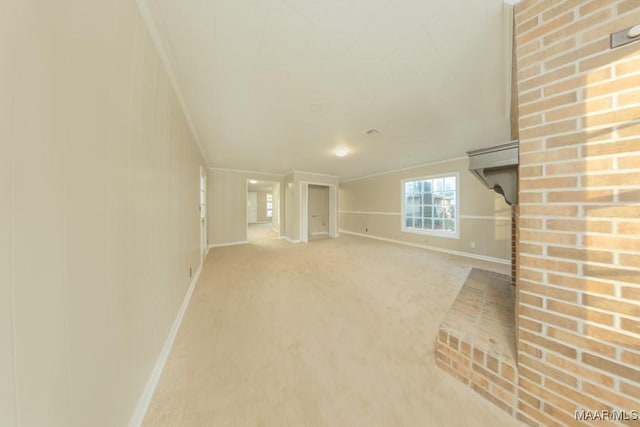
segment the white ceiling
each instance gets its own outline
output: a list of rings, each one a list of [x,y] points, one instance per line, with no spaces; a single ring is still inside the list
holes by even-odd
[[[337,175],[344,179],[464,155],[467,150],[509,141],[508,98],[510,60],[507,4],[500,0],[139,0],[150,12],[158,38],[194,126],[211,166],[278,173],[294,169]],[[332,151],[343,145],[351,151],[347,157],[337,159]],[[371,138],[363,133],[374,126],[383,132]]]

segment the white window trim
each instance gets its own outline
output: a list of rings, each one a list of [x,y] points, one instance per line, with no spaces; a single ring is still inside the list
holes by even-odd
[[[454,239],[460,239],[460,223],[459,219],[461,210],[460,205],[460,187],[459,172],[452,172],[446,173],[421,177],[414,177],[401,180],[400,204],[401,210],[400,220],[401,222],[401,231],[407,233],[433,236]],[[452,176],[456,176],[456,204],[455,227],[455,233],[424,230],[420,230],[406,227],[405,208],[405,183],[411,181],[429,180],[439,178],[449,177]]]

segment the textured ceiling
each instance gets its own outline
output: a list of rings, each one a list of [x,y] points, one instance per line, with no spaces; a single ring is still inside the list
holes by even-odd
[[[344,179],[464,155],[466,150],[497,144],[509,140],[508,108],[509,30],[510,16],[502,0],[139,0],[149,12],[184,102],[211,166],[279,173],[294,169],[337,175]],[[336,158],[332,151],[341,146],[350,149],[348,157]],[[374,126],[383,132],[371,138],[363,133]]]

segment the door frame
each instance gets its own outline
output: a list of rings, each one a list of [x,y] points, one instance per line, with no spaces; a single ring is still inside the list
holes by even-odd
[[[245,184],[245,241],[248,241],[249,215],[248,199],[249,187],[250,180],[264,181],[272,186],[272,194],[278,191],[278,206],[277,211],[279,216],[278,221],[279,230],[277,232],[279,239],[283,234],[283,229],[281,221],[281,208],[280,204],[282,199],[282,195],[280,193],[281,190],[280,181],[275,181],[267,179],[253,178],[251,177],[246,179]],[[272,227],[273,225],[273,215],[272,217]]]
[[[328,229],[329,237],[333,238],[338,237],[337,226],[338,215],[337,214],[337,185],[319,182],[305,181],[300,181],[300,221],[300,241],[304,243],[308,243],[308,189],[309,185],[315,185],[327,187],[329,188],[329,225]]]
[[[208,253],[209,248],[208,245],[208,229],[207,218],[208,214],[207,191],[207,168],[200,166],[199,187],[199,212],[200,216],[199,220],[200,226],[200,245],[201,249],[200,253],[201,257],[201,263],[203,263]],[[204,192],[204,198],[202,197]]]

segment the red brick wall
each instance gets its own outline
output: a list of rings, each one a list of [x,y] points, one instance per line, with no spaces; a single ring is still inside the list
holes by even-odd
[[[518,258],[518,419],[529,424],[579,424],[575,419],[576,409],[640,410],[640,41],[613,50],[609,48],[609,33],[640,23],[640,0],[609,1],[603,0],[525,0],[515,6],[515,18],[520,146],[520,204]]]

